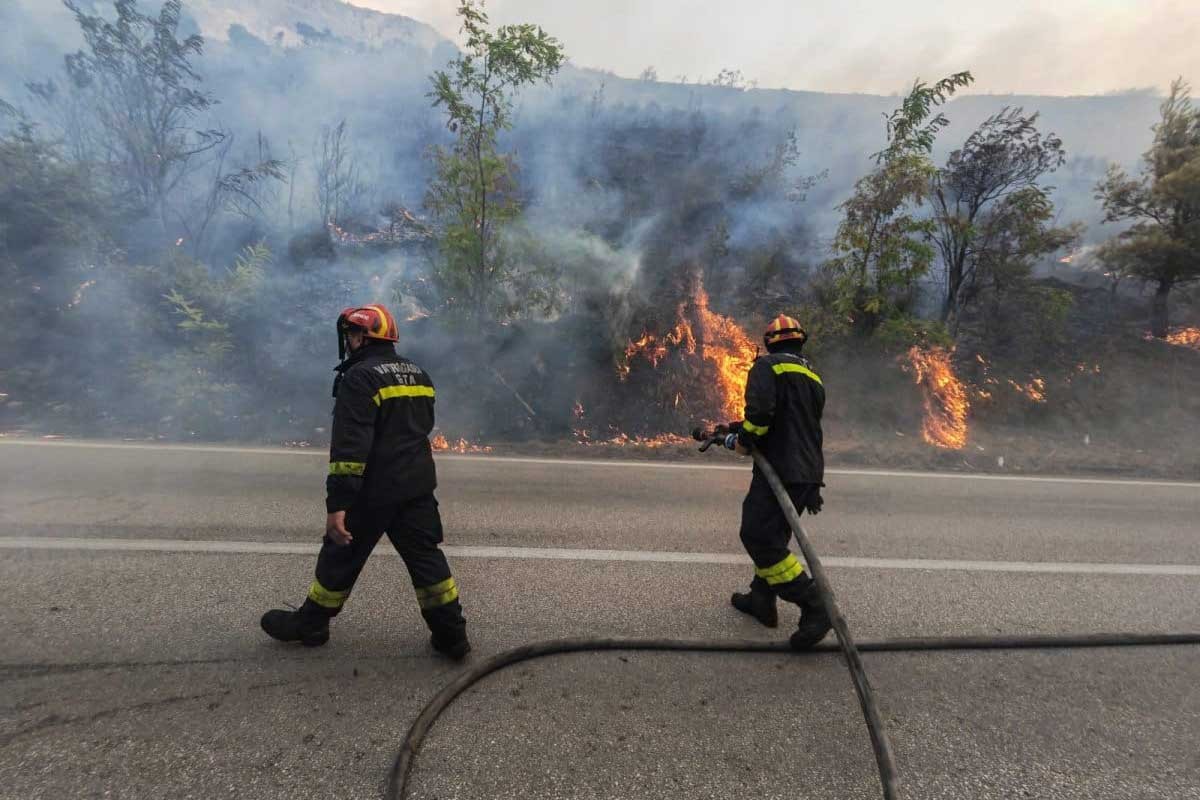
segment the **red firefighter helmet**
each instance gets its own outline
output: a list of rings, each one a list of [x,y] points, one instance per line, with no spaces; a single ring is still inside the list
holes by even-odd
[[[807,340],[807,334],[798,320],[787,315],[778,315],[768,326],[763,337],[765,345],[769,346],[788,340],[797,340],[802,344]]]
[[[394,318],[388,309],[381,304],[373,304],[361,307],[353,307],[344,309],[339,316],[338,321],[339,331],[352,326],[362,329],[366,337],[379,340],[394,342],[398,341],[398,331]]]
[[[372,304],[367,306],[346,308],[338,316],[337,327],[339,350],[339,359],[345,359],[348,351],[347,335],[352,328],[363,331],[366,338],[392,342],[398,341],[398,331],[394,318],[383,304]]]

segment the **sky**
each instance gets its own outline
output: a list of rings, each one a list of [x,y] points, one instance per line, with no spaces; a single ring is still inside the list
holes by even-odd
[[[490,0],[485,7],[494,23],[535,22],[560,39],[575,65],[609,70],[633,78],[652,65],[661,80],[711,81],[723,69],[736,69],[763,88],[890,94],[905,91],[915,78],[930,80],[967,68],[976,76],[976,92],[1061,95],[1102,94],[1149,87],[1162,91],[1179,74],[1200,86],[1200,0],[899,0],[667,0]],[[353,0],[353,4],[417,18],[457,41],[456,0]]]

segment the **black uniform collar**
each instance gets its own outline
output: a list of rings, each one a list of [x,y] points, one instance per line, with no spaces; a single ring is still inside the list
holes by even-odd
[[[334,370],[336,374],[331,395],[336,398],[339,385],[346,372],[353,366],[370,357],[385,355],[395,355],[395,349],[393,343],[387,341],[369,340],[365,344],[336,366]]]

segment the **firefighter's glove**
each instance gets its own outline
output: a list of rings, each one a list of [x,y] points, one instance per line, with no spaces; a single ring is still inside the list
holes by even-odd
[[[730,433],[725,436],[723,444],[725,448],[732,451],[736,450],[736,446],[738,441],[738,433]]]
[[[813,492],[806,505],[804,510],[813,515],[819,514],[823,506],[823,499],[819,490],[819,489]]]

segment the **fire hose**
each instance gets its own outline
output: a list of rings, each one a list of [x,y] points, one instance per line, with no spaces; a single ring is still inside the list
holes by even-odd
[[[797,511],[776,471],[761,453],[752,449],[751,455],[779,501],[829,615],[837,638],[837,646],[824,644],[796,653],[789,644],[759,641],[587,638],[551,640],[529,644],[498,654],[463,671],[433,697],[412,724],[392,765],[384,796],[386,800],[405,800],[416,756],[433,724],[458,696],[485,677],[514,664],[551,655],[601,651],[733,652],[788,653],[795,655],[841,651],[854,684],[872,744],[884,800],[898,800],[901,796],[898,770],[879,707],[860,655],[864,652],[894,652],[1047,649],[1183,645],[1200,645],[1200,633],[1123,633],[892,638],[856,643],[838,606],[824,569],[804,530]],[[727,432],[718,431],[706,433],[696,430],[692,435],[703,443],[701,452],[722,441]]]

